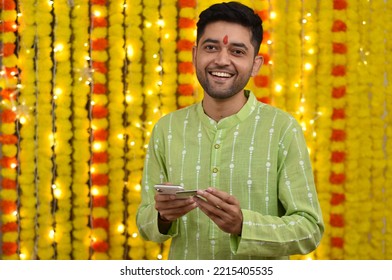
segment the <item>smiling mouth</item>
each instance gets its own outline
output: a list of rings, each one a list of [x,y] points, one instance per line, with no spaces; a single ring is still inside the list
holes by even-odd
[[[230,78],[234,76],[235,75],[226,72],[214,71],[210,71],[209,74],[216,77],[223,78]]]

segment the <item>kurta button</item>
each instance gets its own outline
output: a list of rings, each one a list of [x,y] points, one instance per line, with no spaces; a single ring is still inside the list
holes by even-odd
[[[215,144],[214,147],[215,149],[219,149],[220,147],[220,145],[219,144]]]
[[[213,173],[217,173],[218,172],[218,168],[213,168],[212,172],[213,170]]]

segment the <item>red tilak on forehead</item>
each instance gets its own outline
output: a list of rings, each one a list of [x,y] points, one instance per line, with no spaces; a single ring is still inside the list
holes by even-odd
[[[226,45],[228,42],[228,35],[225,35],[224,39],[223,37],[223,43]]]

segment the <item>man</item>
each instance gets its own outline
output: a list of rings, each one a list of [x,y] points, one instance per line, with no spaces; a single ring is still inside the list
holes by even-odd
[[[307,149],[301,128],[292,116],[278,109],[257,101],[253,93],[244,89],[250,77],[256,75],[263,62],[258,52],[262,39],[262,24],[260,19],[249,7],[233,2],[213,5],[201,13],[198,23],[197,44],[193,50],[193,61],[198,79],[204,90],[203,102],[179,110],[163,117],[154,128],[146,157],[142,185],[142,201],[137,214],[137,222],[140,233],[145,239],[160,242],[172,238],[169,259],[286,259],[293,254],[305,254],[315,249],[320,241],[324,228]],[[166,195],[154,191],[154,184],[169,182],[180,185],[187,189],[197,189],[197,195],[186,199],[177,199],[175,195]]]

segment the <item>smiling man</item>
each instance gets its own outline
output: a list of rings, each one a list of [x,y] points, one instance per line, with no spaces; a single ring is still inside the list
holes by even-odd
[[[292,116],[272,106],[259,102],[251,91],[244,89],[250,78],[256,75],[264,60],[258,53],[262,38],[262,22],[251,8],[236,2],[214,4],[201,13],[197,26],[197,44],[193,50],[193,60],[198,80],[204,90],[203,102],[179,110],[161,118],[154,128],[146,156],[142,185],[142,201],[138,209],[137,224],[141,235],[148,240],[162,242],[172,237],[169,259],[288,259],[291,254],[306,254],[315,249],[320,242],[324,229],[323,222],[306,145],[301,128]],[[197,189],[197,195],[186,199],[154,191],[154,185],[168,182],[182,186],[186,190]]]

